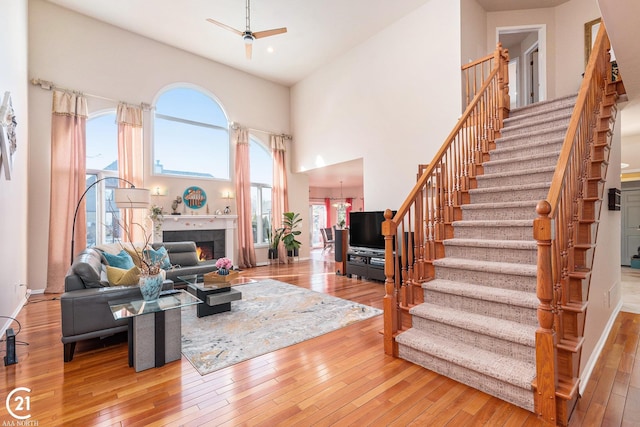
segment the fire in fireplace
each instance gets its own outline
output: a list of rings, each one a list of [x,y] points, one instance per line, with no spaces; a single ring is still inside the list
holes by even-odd
[[[163,241],[169,241],[173,242],[180,241],[191,241],[195,242],[198,249],[198,253],[201,260],[217,259],[225,256],[225,230],[187,230],[183,231],[163,231]]]
[[[215,259],[214,256],[215,251],[214,250],[214,242],[197,242],[197,249],[196,247],[198,257],[200,261]]]

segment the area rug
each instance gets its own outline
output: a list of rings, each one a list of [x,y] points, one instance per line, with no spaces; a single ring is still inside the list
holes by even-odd
[[[366,319],[382,314],[382,310],[267,278],[258,282],[234,287],[242,293],[242,300],[233,302],[231,311],[200,318],[196,317],[195,306],[184,308],[182,315],[182,352],[202,376],[220,369],[327,333]]]

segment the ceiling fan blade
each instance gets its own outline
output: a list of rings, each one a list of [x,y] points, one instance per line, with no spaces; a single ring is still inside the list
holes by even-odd
[[[245,50],[247,60],[252,58],[252,44],[248,43],[245,43]]]
[[[227,25],[207,17],[206,21],[221,27],[241,36],[243,35],[243,32]]]
[[[283,28],[274,29],[261,31],[253,33],[254,38],[257,39],[275,35],[282,34],[287,32],[287,28],[283,26]]]

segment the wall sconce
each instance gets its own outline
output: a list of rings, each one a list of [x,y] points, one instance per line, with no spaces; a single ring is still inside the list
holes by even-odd
[[[227,215],[231,213],[230,204],[230,200],[234,198],[234,196],[232,192],[228,190],[222,193],[222,198],[227,200],[227,207],[226,205],[223,212]]]
[[[151,195],[154,196],[166,196],[168,193],[167,188],[163,186],[153,186],[149,189],[151,190]]]

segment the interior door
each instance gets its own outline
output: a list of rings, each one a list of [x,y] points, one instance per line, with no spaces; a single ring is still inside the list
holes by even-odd
[[[622,265],[629,266],[631,257],[638,254],[638,249],[640,246],[640,189],[635,189],[631,190],[621,190],[621,221],[622,225],[621,252],[621,261]]]

